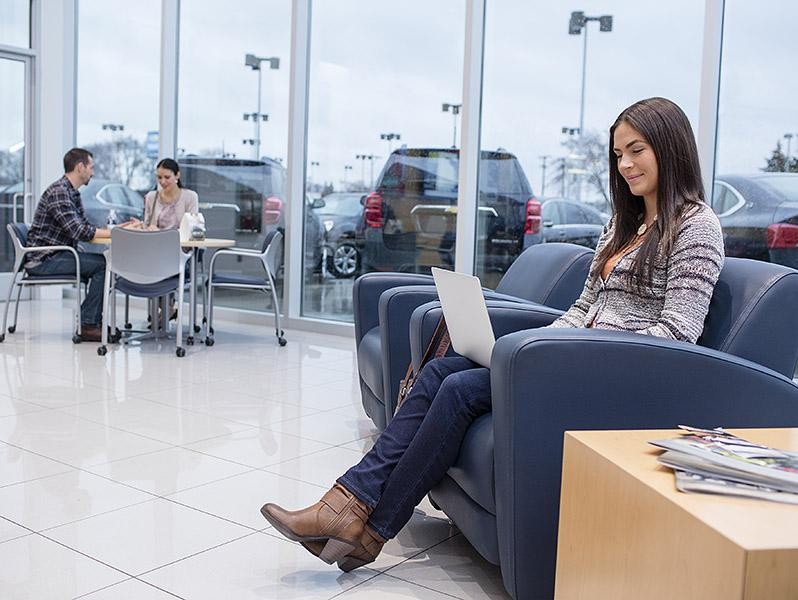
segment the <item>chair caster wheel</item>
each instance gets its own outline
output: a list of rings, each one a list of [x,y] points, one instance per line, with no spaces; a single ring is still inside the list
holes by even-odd
[[[212,336],[215,332],[213,327],[212,327],[209,328],[209,332]]]
[[[194,345],[194,340],[193,336],[188,336],[186,339],[187,346],[188,345]]]
[[[72,336],[72,340],[73,344],[80,344],[82,341],[81,335],[75,334]]]
[[[8,327],[8,333],[12,333],[11,334],[15,333],[16,329],[15,325],[12,325]]]
[[[132,329],[133,326],[132,323],[125,323],[124,326],[125,329]]]
[[[206,346],[213,346],[215,342],[214,339],[210,337],[206,337],[205,342]]]
[[[278,342],[281,347],[286,345],[287,344],[287,340],[283,337],[279,337],[278,340]]]
[[[119,328],[115,328],[115,329],[114,333],[110,336],[109,342],[115,344],[120,342],[122,336],[122,332]]]
[[[207,323],[207,317],[203,317],[201,323],[202,321],[202,325],[208,324]]]
[[[193,328],[195,333],[199,333],[201,331],[201,327],[200,326],[195,324]]]
[[[3,342],[5,338],[5,334],[0,334],[0,343],[2,343]]]
[[[107,347],[105,346],[99,346],[97,350],[97,354],[100,356],[105,356],[107,352]]]
[[[176,356],[179,357],[184,357],[185,355],[185,349],[181,347],[178,347],[176,350]]]

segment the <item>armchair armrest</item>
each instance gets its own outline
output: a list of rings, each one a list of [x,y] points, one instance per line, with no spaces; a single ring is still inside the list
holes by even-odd
[[[353,307],[355,327],[356,344],[359,345],[363,335],[379,324],[378,308],[381,294],[385,291],[395,287],[410,285],[433,285],[432,276],[425,275],[398,273],[375,273],[364,274],[355,280],[353,291]]]
[[[798,425],[798,387],[790,379],[752,362],[698,346],[635,334],[586,329],[540,329],[508,334],[497,341],[491,360],[494,440],[495,490],[499,551],[505,585],[514,597],[549,597],[553,596],[561,477],[563,433],[567,430],[672,428],[681,423],[705,427],[765,427]]]
[[[485,300],[494,334],[497,339],[509,333],[547,326],[563,313],[559,310],[530,302],[514,299],[513,301],[493,300]],[[440,302],[436,300],[425,304],[414,310],[410,322],[410,348],[414,368],[418,369],[419,364],[434,332],[435,327],[441,316]]]

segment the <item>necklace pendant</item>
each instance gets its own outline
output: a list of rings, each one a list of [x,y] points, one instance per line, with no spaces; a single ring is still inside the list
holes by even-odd
[[[637,231],[637,236],[641,236],[645,234],[648,228],[649,227],[645,224],[647,223],[642,223],[639,227]]]

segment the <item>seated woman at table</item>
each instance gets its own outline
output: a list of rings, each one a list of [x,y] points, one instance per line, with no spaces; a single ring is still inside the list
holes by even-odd
[[[197,193],[182,186],[178,162],[170,158],[164,158],[156,165],[156,175],[159,189],[149,191],[145,197],[145,211],[143,221],[134,220],[131,227],[149,230],[166,230],[179,228],[184,213],[198,213],[198,197]]]

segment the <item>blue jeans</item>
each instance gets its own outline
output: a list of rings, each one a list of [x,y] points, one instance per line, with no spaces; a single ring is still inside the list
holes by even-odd
[[[102,325],[102,307],[104,280],[106,264],[104,255],[78,252],[80,262],[81,280],[89,282],[88,291],[86,297],[81,305],[81,323],[88,325]],[[41,264],[26,270],[29,274],[42,276],[57,275],[74,276],[76,272],[74,256],[70,251],[58,251],[47,257]]]
[[[415,385],[400,409],[362,460],[337,480],[372,509],[368,524],[385,539],[393,538],[410,519],[415,507],[455,462],[467,429],[475,419],[491,410],[490,377],[489,369],[481,367],[465,357],[444,357],[429,362],[423,369]]]

